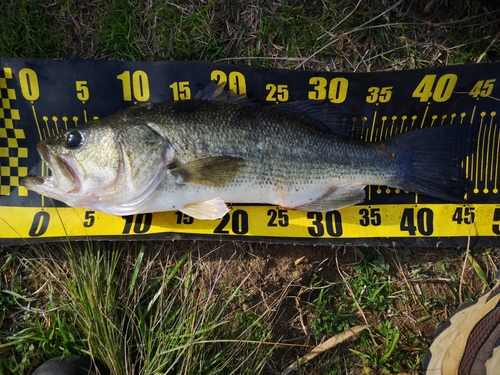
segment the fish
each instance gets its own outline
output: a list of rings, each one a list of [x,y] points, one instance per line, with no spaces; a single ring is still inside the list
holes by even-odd
[[[460,164],[464,157],[463,142],[457,141],[468,137],[467,128],[460,125],[446,125],[409,131],[375,142],[361,141],[348,136],[331,114],[338,111],[321,104],[303,101],[267,106],[256,104],[243,95],[238,95],[212,82],[192,100],[142,104],[123,109],[116,113],[74,128],[42,141],[36,146],[41,157],[52,173],[44,177],[29,175],[22,180],[22,185],[28,189],[71,206],[95,210],[114,215],[128,215],[154,212],[179,211],[196,219],[211,220],[220,218],[229,212],[227,203],[268,204],[291,210],[312,211],[331,211],[364,202],[366,185],[385,186],[428,196],[444,201],[461,202],[466,195],[466,185]]]

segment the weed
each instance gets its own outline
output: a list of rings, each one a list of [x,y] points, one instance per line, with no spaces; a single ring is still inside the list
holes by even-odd
[[[440,269],[440,270],[444,272],[448,270],[450,267],[449,263],[443,260],[438,260],[436,263],[436,267]]]
[[[232,62],[270,67],[358,72],[388,69],[403,69],[461,63],[497,61],[500,53],[498,39],[499,11],[489,11],[476,1],[460,0],[446,4],[442,1],[335,2],[286,0],[277,2],[207,0],[203,1],[181,0],[167,2],[118,0],[107,2],[65,0],[49,1],[9,0],[0,2],[0,23],[3,28],[0,56],[145,60],[202,60]],[[263,344],[277,336],[274,323],[280,301],[272,302],[265,308],[239,308],[253,301],[240,284],[232,285],[236,270],[224,269],[213,279],[207,279],[202,257],[193,257],[190,243],[184,243],[181,256],[168,246],[156,251],[141,243],[88,243],[36,247],[36,253],[26,246],[2,254],[0,305],[1,314],[0,373],[27,373],[40,362],[54,355],[88,353],[105,363],[114,373],[260,373],[268,365],[275,374],[283,367],[273,345]],[[343,374],[363,366],[366,373],[418,373],[419,354],[426,348],[438,323],[448,317],[461,299],[472,300],[492,282],[498,269],[498,250],[472,251],[465,277],[459,271],[464,256],[458,251],[426,250],[414,255],[407,249],[396,250],[398,261],[406,264],[397,269],[376,249],[360,249],[364,260],[354,259],[336,269],[325,262],[324,273],[311,276],[304,260],[304,269],[292,281],[302,280],[310,292],[293,298],[302,310],[303,326],[295,327],[296,318],[280,323],[288,342],[301,344],[288,355],[310,349],[311,340],[317,342],[367,320],[372,325],[371,333],[362,333],[356,342],[347,343],[300,368],[300,373],[320,373]],[[284,259],[284,253],[302,256],[299,250],[282,246],[272,253],[274,259]],[[314,248],[309,254],[325,254],[323,259],[331,257],[331,251]],[[287,285],[263,279],[257,283],[269,282],[285,289]],[[407,327],[404,319],[395,319],[405,314],[412,327]],[[209,251],[207,244],[199,244],[200,252]],[[246,252],[251,246],[238,245]]]
[[[8,337],[0,348],[15,347],[23,351],[22,357],[28,361],[37,349],[47,358],[63,355],[90,353],[114,373],[192,373],[211,374],[237,371],[245,366],[243,373],[259,373],[274,346],[260,344],[271,339],[272,326],[268,322],[266,313],[258,315],[249,311],[240,313],[232,312],[230,307],[240,292],[240,288],[230,289],[221,288],[218,294],[205,287],[190,252],[177,259],[171,258],[163,265],[155,266],[155,260],[163,249],[151,254],[144,245],[114,244],[109,248],[96,244],[67,244],[48,252],[39,266],[40,277],[44,277],[49,289],[47,308],[31,308],[25,311],[23,329]],[[228,323],[234,320],[242,323],[233,327]],[[61,250],[65,256],[56,255]]]
[[[65,31],[57,12],[54,12],[54,7],[27,0],[12,0],[3,2],[0,6],[1,22],[3,31],[2,40],[0,44],[0,56],[56,57],[64,53],[65,43]]]
[[[356,274],[352,281],[352,287],[355,292],[355,297],[359,300],[361,308],[369,308],[376,311],[384,311],[391,303],[388,297],[395,292],[395,291],[388,277],[389,265],[382,256],[374,259],[374,264],[370,264],[365,260],[352,268],[356,273]]]

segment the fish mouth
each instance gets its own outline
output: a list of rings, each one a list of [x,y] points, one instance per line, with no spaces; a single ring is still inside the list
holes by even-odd
[[[71,193],[78,191],[81,185],[81,181],[76,171],[71,162],[73,158],[69,155],[63,154],[57,154],[52,151],[45,141],[42,141],[37,147],[39,153],[43,161],[51,171],[52,175],[43,177],[31,175],[29,175],[23,179],[23,185],[28,188],[36,191],[41,190],[53,191],[58,190],[60,192]]]

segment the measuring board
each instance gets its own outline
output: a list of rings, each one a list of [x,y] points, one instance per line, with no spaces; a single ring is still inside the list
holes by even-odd
[[[0,245],[59,240],[164,238],[241,239],[276,242],[327,244],[457,246],[492,246],[500,244],[500,178],[499,174],[500,134],[498,127],[500,112],[500,64],[463,65],[390,72],[346,73],[283,70],[200,62],[135,62],[0,58]],[[348,127],[352,124],[357,130],[352,136],[371,143],[392,135],[421,128],[449,124],[463,124],[479,127],[477,139],[462,166],[469,188],[466,204],[449,203],[383,186],[368,186],[364,203],[336,211],[322,212],[300,212],[267,205],[230,205],[230,213],[221,219],[209,221],[196,220],[177,211],[119,217],[85,209],[71,208],[20,187],[20,180],[28,174],[47,175],[48,169],[41,161],[35,146],[42,140],[65,130],[113,113],[122,108],[141,103],[191,99],[212,80],[226,84],[227,88],[266,105],[302,100],[327,101],[344,113],[349,110],[352,116],[340,119]]]

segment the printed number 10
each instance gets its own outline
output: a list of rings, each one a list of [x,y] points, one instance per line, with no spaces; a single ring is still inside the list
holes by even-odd
[[[150,97],[149,82],[147,74],[143,70],[138,70],[133,73],[131,78],[130,71],[125,71],[117,76],[118,79],[122,81],[123,87],[123,95],[124,101],[132,101],[132,94],[135,101],[147,101]]]
[[[133,233],[138,234],[144,233],[148,232],[151,226],[153,216],[151,212],[146,214],[139,214],[135,215],[123,216],[125,220],[125,225],[122,234],[130,234],[133,228]]]

